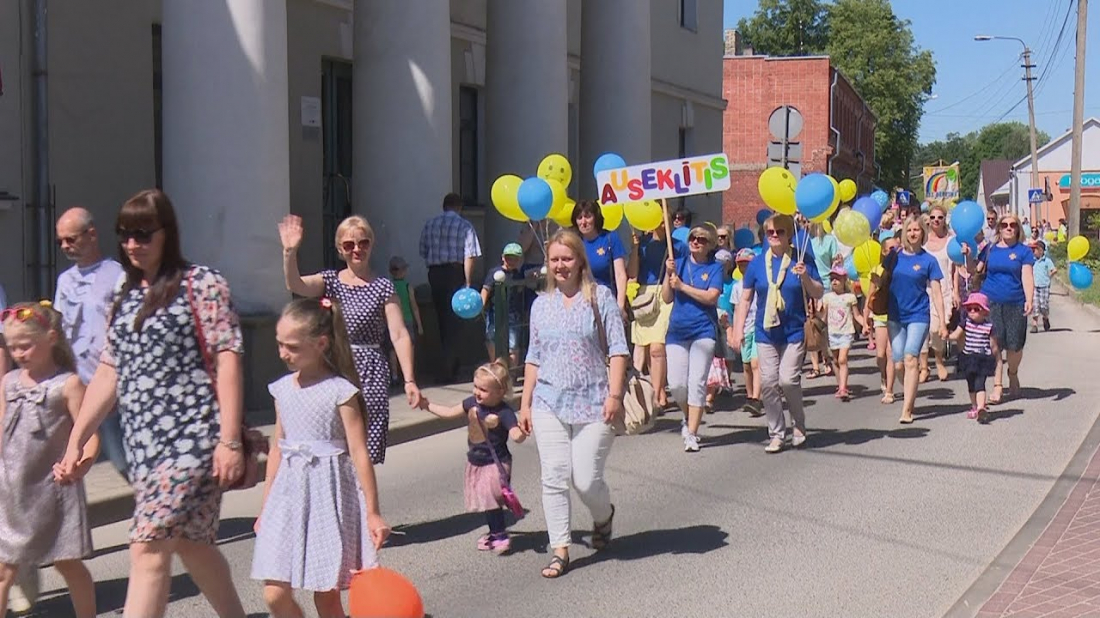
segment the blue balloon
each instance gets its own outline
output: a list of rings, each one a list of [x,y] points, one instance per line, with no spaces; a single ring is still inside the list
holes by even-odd
[[[756,221],[758,225],[763,226],[765,221],[772,216],[772,211],[765,208],[758,211],[756,215]]]
[[[860,276],[854,262],[854,253],[848,256],[845,260],[844,263],[849,279],[854,281],[860,279]]]
[[[735,249],[740,249],[750,247],[756,242],[755,234],[750,229],[742,228],[735,231],[733,239]]]
[[[758,243],[752,247],[752,249],[755,255],[759,255],[762,253],[763,249],[762,244]]]
[[[926,213],[930,211],[930,206],[928,202],[923,202],[920,208],[922,213]]]
[[[626,162],[620,155],[608,152],[603,154],[598,157],[594,164],[593,169],[594,176],[598,176],[601,171],[616,169],[626,167]]]
[[[867,219],[870,225],[870,230],[875,231],[880,225],[883,213],[878,204],[872,197],[862,197],[855,201],[852,207],[853,211],[864,215]]]
[[[546,218],[553,206],[553,191],[547,182],[541,178],[531,177],[524,180],[518,189],[517,198],[520,208],[532,221],[540,221]]]
[[[985,219],[984,209],[974,201],[967,200],[957,204],[951,215],[951,227],[962,242],[970,243],[982,229]]]
[[[453,296],[451,302],[452,309],[457,316],[464,319],[471,319],[475,318],[481,314],[483,307],[481,296],[478,292],[471,288],[467,288],[458,289]]]
[[[671,235],[673,239],[681,242],[687,244],[690,231],[688,227],[684,226],[679,228],[674,229]]]
[[[879,205],[881,211],[885,211],[889,203],[889,195],[883,190],[880,189],[873,192],[870,197]]]
[[[835,194],[835,190],[832,182],[825,174],[815,173],[804,177],[797,185],[795,191],[795,201],[799,212],[808,219],[813,219],[825,213],[832,204]]]
[[[953,236],[949,241],[947,245],[947,251],[949,259],[956,264],[962,265],[966,261],[962,245],[959,241],[958,238]]]
[[[1069,265],[1069,280],[1071,284],[1075,289],[1082,290],[1090,288],[1093,283],[1093,272],[1086,266],[1079,262],[1071,262]]]

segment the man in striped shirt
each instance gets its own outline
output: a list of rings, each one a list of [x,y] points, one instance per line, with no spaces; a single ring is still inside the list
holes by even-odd
[[[451,382],[458,370],[459,361],[457,341],[459,332],[463,327],[462,321],[455,315],[451,307],[451,299],[455,292],[464,286],[472,287],[474,266],[481,253],[479,241],[472,224],[461,216],[463,200],[458,194],[450,193],[443,198],[443,213],[427,221],[420,236],[419,253],[428,266],[428,278],[433,300],[437,314],[443,353],[443,363],[440,378],[444,381]]]

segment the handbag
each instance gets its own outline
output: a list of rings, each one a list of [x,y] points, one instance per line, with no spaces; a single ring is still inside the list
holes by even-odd
[[[654,286],[656,289],[651,291],[649,285],[644,293],[637,294],[630,304],[631,309],[635,320],[647,323],[656,320],[661,308],[660,295],[663,282],[666,272],[664,265],[664,259],[662,259],[662,267],[660,271],[658,281]],[[667,245],[663,251],[662,256],[667,257]]]
[[[803,295],[804,305],[806,312],[806,320],[804,324],[804,336],[805,350],[809,352],[819,352],[828,349],[827,324],[819,317],[811,311],[809,300],[803,287]]]
[[[893,271],[897,264],[898,260],[898,251],[896,250],[890,253],[877,282],[874,291],[868,299],[871,312],[876,315],[885,316],[888,312],[890,287]]]
[[[242,431],[241,448],[244,459],[244,471],[237,481],[230,486],[228,490],[240,490],[249,489],[260,483],[261,477],[258,455],[262,452],[266,454],[269,450],[269,441],[260,431],[250,428],[242,422]],[[204,331],[193,292],[193,280],[194,270],[188,272],[187,283],[187,290],[188,300],[193,320],[198,346],[200,350],[205,370],[211,381],[212,387],[216,389],[216,373],[214,360],[207,347]]]
[[[625,412],[622,418],[613,420],[613,428],[618,435],[635,435],[643,433],[652,428],[656,419],[655,390],[650,380],[642,376],[634,368],[629,368],[623,403]],[[591,304],[597,333],[604,355],[604,360],[610,372],[609,347],[605,328],[599,310],[597,298],[594,293]]]
[[[488,436],[488,430],[481,418],[481,408],[477,405],[477,419],[482,431],[499,474],[502,498],[503,503],[512,513],[517,519],[521,519],[525,516],[525,512],[516,494],[510,485],[510,476],[503,466],[498,457],[494,447]]]

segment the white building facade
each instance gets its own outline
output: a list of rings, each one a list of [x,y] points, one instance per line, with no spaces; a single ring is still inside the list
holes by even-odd
[[[1067,217],[1071,190],[1072,144],[1072,130],[1053,139],[1037,151],[1039,188],[1049,192],[1049,200],[1036,204],[1029,203],[1028,190],[1031,186],[1031,157],[1027,156],[1013,163],[1009,181],[993,194],[998,197],[1007,195],[1010,211],[1022,217],[1028,217],[1034,221],[1047,220],[1056,226],[1059,221]],[[1094,117],[1084,120],[1082,138],[1082,190],[1081,205],[1082,227],[1086,216],[1100,211],[1100,119]]]

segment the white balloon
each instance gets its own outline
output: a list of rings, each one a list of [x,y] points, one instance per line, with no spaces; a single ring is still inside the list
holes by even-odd
[[[496,271],[493,276],[494,281],[500,283],[498,282],[503,282],[505,279],[505,273],[502,271]]]

